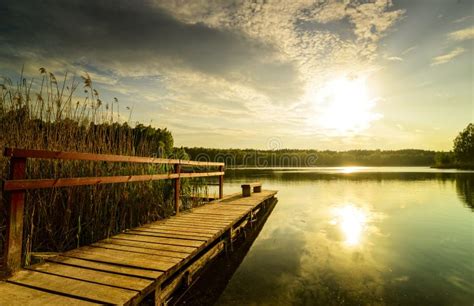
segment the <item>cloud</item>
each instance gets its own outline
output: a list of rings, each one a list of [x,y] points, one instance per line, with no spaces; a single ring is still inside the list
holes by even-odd
[[[19,67],[24,62],[30,68],[44,66],[50,70],[88,71],[106,92],[118,97],[123,105],[135,105],[134,117],[143,122],[156,122],[181,129],[188,123],[193,127],[208,121],[214,129],[232,125],[237,128],[252,127],[252,132],[265,134],[271,126],[273,132],[288,133],[302,131],[302,121],[318,115],[310,111],[314,96],[310,94],[341,75],[358,75],[374,69],[380,41],[403,16],[404,10],[395,9],[390,0],[363,1],[316,1],[311,0],[279,1],[204,1],[159,0],[112,1],[73,0],[66,1],[4,0],[0,4],[0,67]],[[167,119],[178,112],[192,115],[193,119],[183,116],[176,120]]]
[[[432,61],[431,66],[434,66],[447,63],[464,53],[466,50],[466,49],[459,47],[446,54],[441,55],[433,58]]]
[[[394,56],[386,58],[390,61],[403,61],[403,58]]]
[[[405,55],[411,52],[417,48],[417,46],[414,46],[410,47],[406,49],[403,51],[402,50],[402,55]]]
[[[452,22],[454,23],[462,23],[466,21],[471,19],[473,17],[470,15],[466,16],[465,16],[457,19]]]
[[[131,3],[127,1],[102,2],[90,1],[77,1],[59,2],[50,0],[39,3],[35,1],[15,2],[4,1],[1,19],[6,26],[2,29],[1,42],[10,48],[1,48],[12,56],[27,52],[34,54],[37,59],[60,58],[67,62],[81,65],[100,67],[120,76],[135,75],[152,75],[168,69],[178,69],[191,70],[239,82],[244,82],[251,86],[258,86],[260,90],[268,94],[287,98],[291,95],[296,95],[298,90],[298,79],[296,69],[290,59],[277,58],[278,52],[275,46],[229,29],[211,27],[202,23],[187,24],[180,21],[148,1],[139,1]]]
[[[448,34],[449,39],[456,41],[461,41],[474,39],[474,27],[470,27],[468,28],[467,28],[453,32]]]

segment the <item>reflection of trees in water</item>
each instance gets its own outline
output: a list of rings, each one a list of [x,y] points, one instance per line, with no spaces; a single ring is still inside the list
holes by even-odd
[[[288,170],[284,169],[279,170],[269,169],[252,169],[238,170],[226,169],[226,178],[238,180],[267,179],[274,181],[304,181],[327,180],[340,180],[363,181],[382,181],[386,180],[405,181],[434,180],[443,181],[452,181],[459,177],[474,179],[474,174],[468,173],[416,172],[359,172],[347,173],[325,172],[319,172],[309,169],[302,168],[298,169],[292,169]]]
[[[386,181],[414,181],[435,180],[443,183],[450,182],[454,182],[458,196],[463,203],[474,212],[474,173],[415,172],[377,172],[331,173],[323,173],[308,169],[303,168],[295,170],[250,169],[242,170],[226,170],[226,178],[230,180],[242,181],[261,180],[266,180],[280,182],[317,181],[339,180],[362,181],[375,181],[379,182]]]
[[[460,199],[469,207],[474,211],[474,176],[458,176],[456,179],[456,190]]]

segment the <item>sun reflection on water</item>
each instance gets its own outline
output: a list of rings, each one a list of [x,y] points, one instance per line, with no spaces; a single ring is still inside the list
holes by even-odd
[[[347,167],[342,167],[340,171],[340,172],[345,174],[349,174],[353,173],[358,172],[365,167],[351,166],[345,166]]]
[[[334,208],[332,212],[333,212],[334,218],[330,224],[337,225],[343,234],[345,239],[345,244],[349,246],[355,246],[360,244],[367,225],[367,213],[362,209],[351,204],[346,205]]]

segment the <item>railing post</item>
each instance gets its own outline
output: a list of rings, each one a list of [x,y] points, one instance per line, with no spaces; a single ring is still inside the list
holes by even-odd
[[[220,175],[219,178],[219,199],[222,199],[223,197],[223,187],[224,179],[224,175]],[[219,166],[219,172],[224,172],[224,166]]]
[[[174,179],[174,198],[176,215],[180,214],[179,213],[180,197],[180,178],[178,175],[178,178]],[[174,168],[175,173],[180,174],[181,169],[181,165],[180,164],[176,164],[175,163]]]
[[[4,249],[4,269],[7,274],[10,274],[22,268],[22,250],[23,228],[23,220],[25,196],[25,190],[10,191],[7,196],[7,212],[6,239]],[[26,175],[26,158],[18,158],[12,157],[10,161],[10,171],[9,178],[10,180],[25,179]]]

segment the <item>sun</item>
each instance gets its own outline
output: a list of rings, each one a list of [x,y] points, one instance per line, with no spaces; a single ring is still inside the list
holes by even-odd
[[[373,109],[376,104],[376,100],[370,97],[366,78],[361,77],[355,78],[351,78],[345,76],[328,82],[317,94],[316,101],[317,111],[320,117],[317,120],[324,128],[342,133],[352,132],[356,132],[367,129],[372,121],[379,119],[381,115],[374,112]]]

